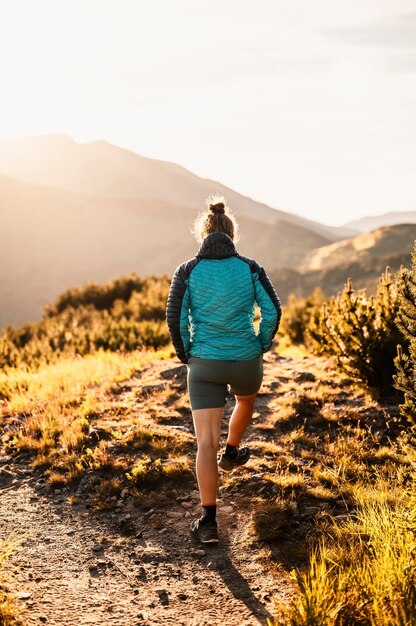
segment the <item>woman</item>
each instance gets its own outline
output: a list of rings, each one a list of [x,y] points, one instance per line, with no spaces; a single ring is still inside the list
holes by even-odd
[[[250,456],[250,448],[238,446],[252,417],[255,400],[263,378],[263,354],[269,350],[279,325],[281,314],[280,300],[264,269],[255,261],[239,254],[233,245],[237,239],[237,223],[222,197],[208,197],[208,209],[197,218],[193,231],[200,245],[196,256],[178,266],[172,279],[166,309],[167,324],[177,356],[187,367],[187,383],[197,442],[196,470],[203,515],[191,523],[191,532],[204,543],[218,541],[216,506],[218,475],[218,465],[227,472],[247,462]],[[226,447],[217,464],[217,451],[219,446],[221,421],[227,394],[227,384],[236,402],[229,424]],[[261,316],[258,335],[253,324],[255,301],[260,308]]]

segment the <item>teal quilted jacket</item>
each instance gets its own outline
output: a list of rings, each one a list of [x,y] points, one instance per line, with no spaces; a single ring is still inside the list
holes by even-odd
[[[176,268],[170,287],[166,308],[166,318],[172,342],[178,357],[183,363],[187,363],[189,356],[212,359],[231,360],[245,360],[252,359],[269,350],[280,323],[281,313],[281,306],[279,298],[263,267],[253,260],[238,253],[231,238],[227,234],[216,232],[205,237],[195,257],[183,263]],[[260,309],[261,317],[258,335],[254,326],[254,305],[256,301]]]

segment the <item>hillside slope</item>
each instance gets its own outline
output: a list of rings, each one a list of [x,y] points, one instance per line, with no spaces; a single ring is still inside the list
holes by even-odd
[[[281,296],[284,301],[289,294],[306,295],[312,292],[316,286],[320,286],[325,295],[334,295],[342,288],[348,277],[351,277],[355,288],[366,288],[370,294],[376,292],[379,277],[388,265],[394,274],[401,266],[410,264],[411,253],[416,236],[416,224],[402,224],[394,226],[385,227],[316,249],[307,254],[298,270],[284,268],[274,270],[271,274],[272,278],[279,287]]]
[[[400,224],[416,223],[416,211],[394,211],[378,215],[370,216],[348,222],[343,225],[344,228],[350,228],[357,231],[364,232],[386,226],[390,226]]]
[[[190,231],[196,212],[191,208],[159,200],[138,200],[102,198],[31,184],[0,176],[0,223],[3,243],[0,249],[0,265],[7,270],[0,273],[0,328],[9,322],[16,325],[41,318],[43,303],[52,301],[66,288],[89,281],[104,282],[133,271],[140,275],[172,273],[177,265],[196,253],[198,246]],[[265,229],[264,222],[238,214],[241,232],[241,239],[236,248],[244,254],[256,258],[269,269],[281,264],[294,267],[301,261],[306,250],[328,243],[327,239],[303,227],[279,220],[269,223]]]
[[[402,224],[393,226],[383,227],[319,248],[308,253],[299,268],[300,271],[305,272],[335,268],[354,261],[369,259],[373,259],[377,257],[393,257],[410,249],[416,237],[416,224]]]
[[[282,220],[309,230],[329,240],[334,241],[346,236],[347,230],[330,227],[285,211],[272,208],[245,196],[216,181],[201,178],[178,164],[145,157],[104,141],[95,141],[79,144],[66,135],[51,134],[20,138],[0,142],[0,173],[15,178],[29,182],[108,199],[127,200],[156,201],[188,207],[196,211],[201,209],[207,195],[215,191],[225,196],[230,205],[238,214],[268,222],[276,220]]]

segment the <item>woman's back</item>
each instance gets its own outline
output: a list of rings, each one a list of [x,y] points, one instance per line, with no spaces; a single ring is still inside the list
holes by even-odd
[[[249,360],[268,350],[279,323],[281,314],[280,301],[263,268],[255,261],[238,253],[230,236],[221,232],[212,232],[204,238],[195,257],[181,264],[175,271],[167,304],[167,319],[174,345],[180,359],[185,363],[190,356],[212,359],[237,360]],[[254,304],[256,300],[261,310],[261,322],[258,336],[254,326]]]

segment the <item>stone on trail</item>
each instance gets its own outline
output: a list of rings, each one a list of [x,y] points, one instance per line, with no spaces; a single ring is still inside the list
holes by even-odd
[[[22,600],[29,599],[31,596],[31,592],[18,592],[17,594],[17,598]]]

